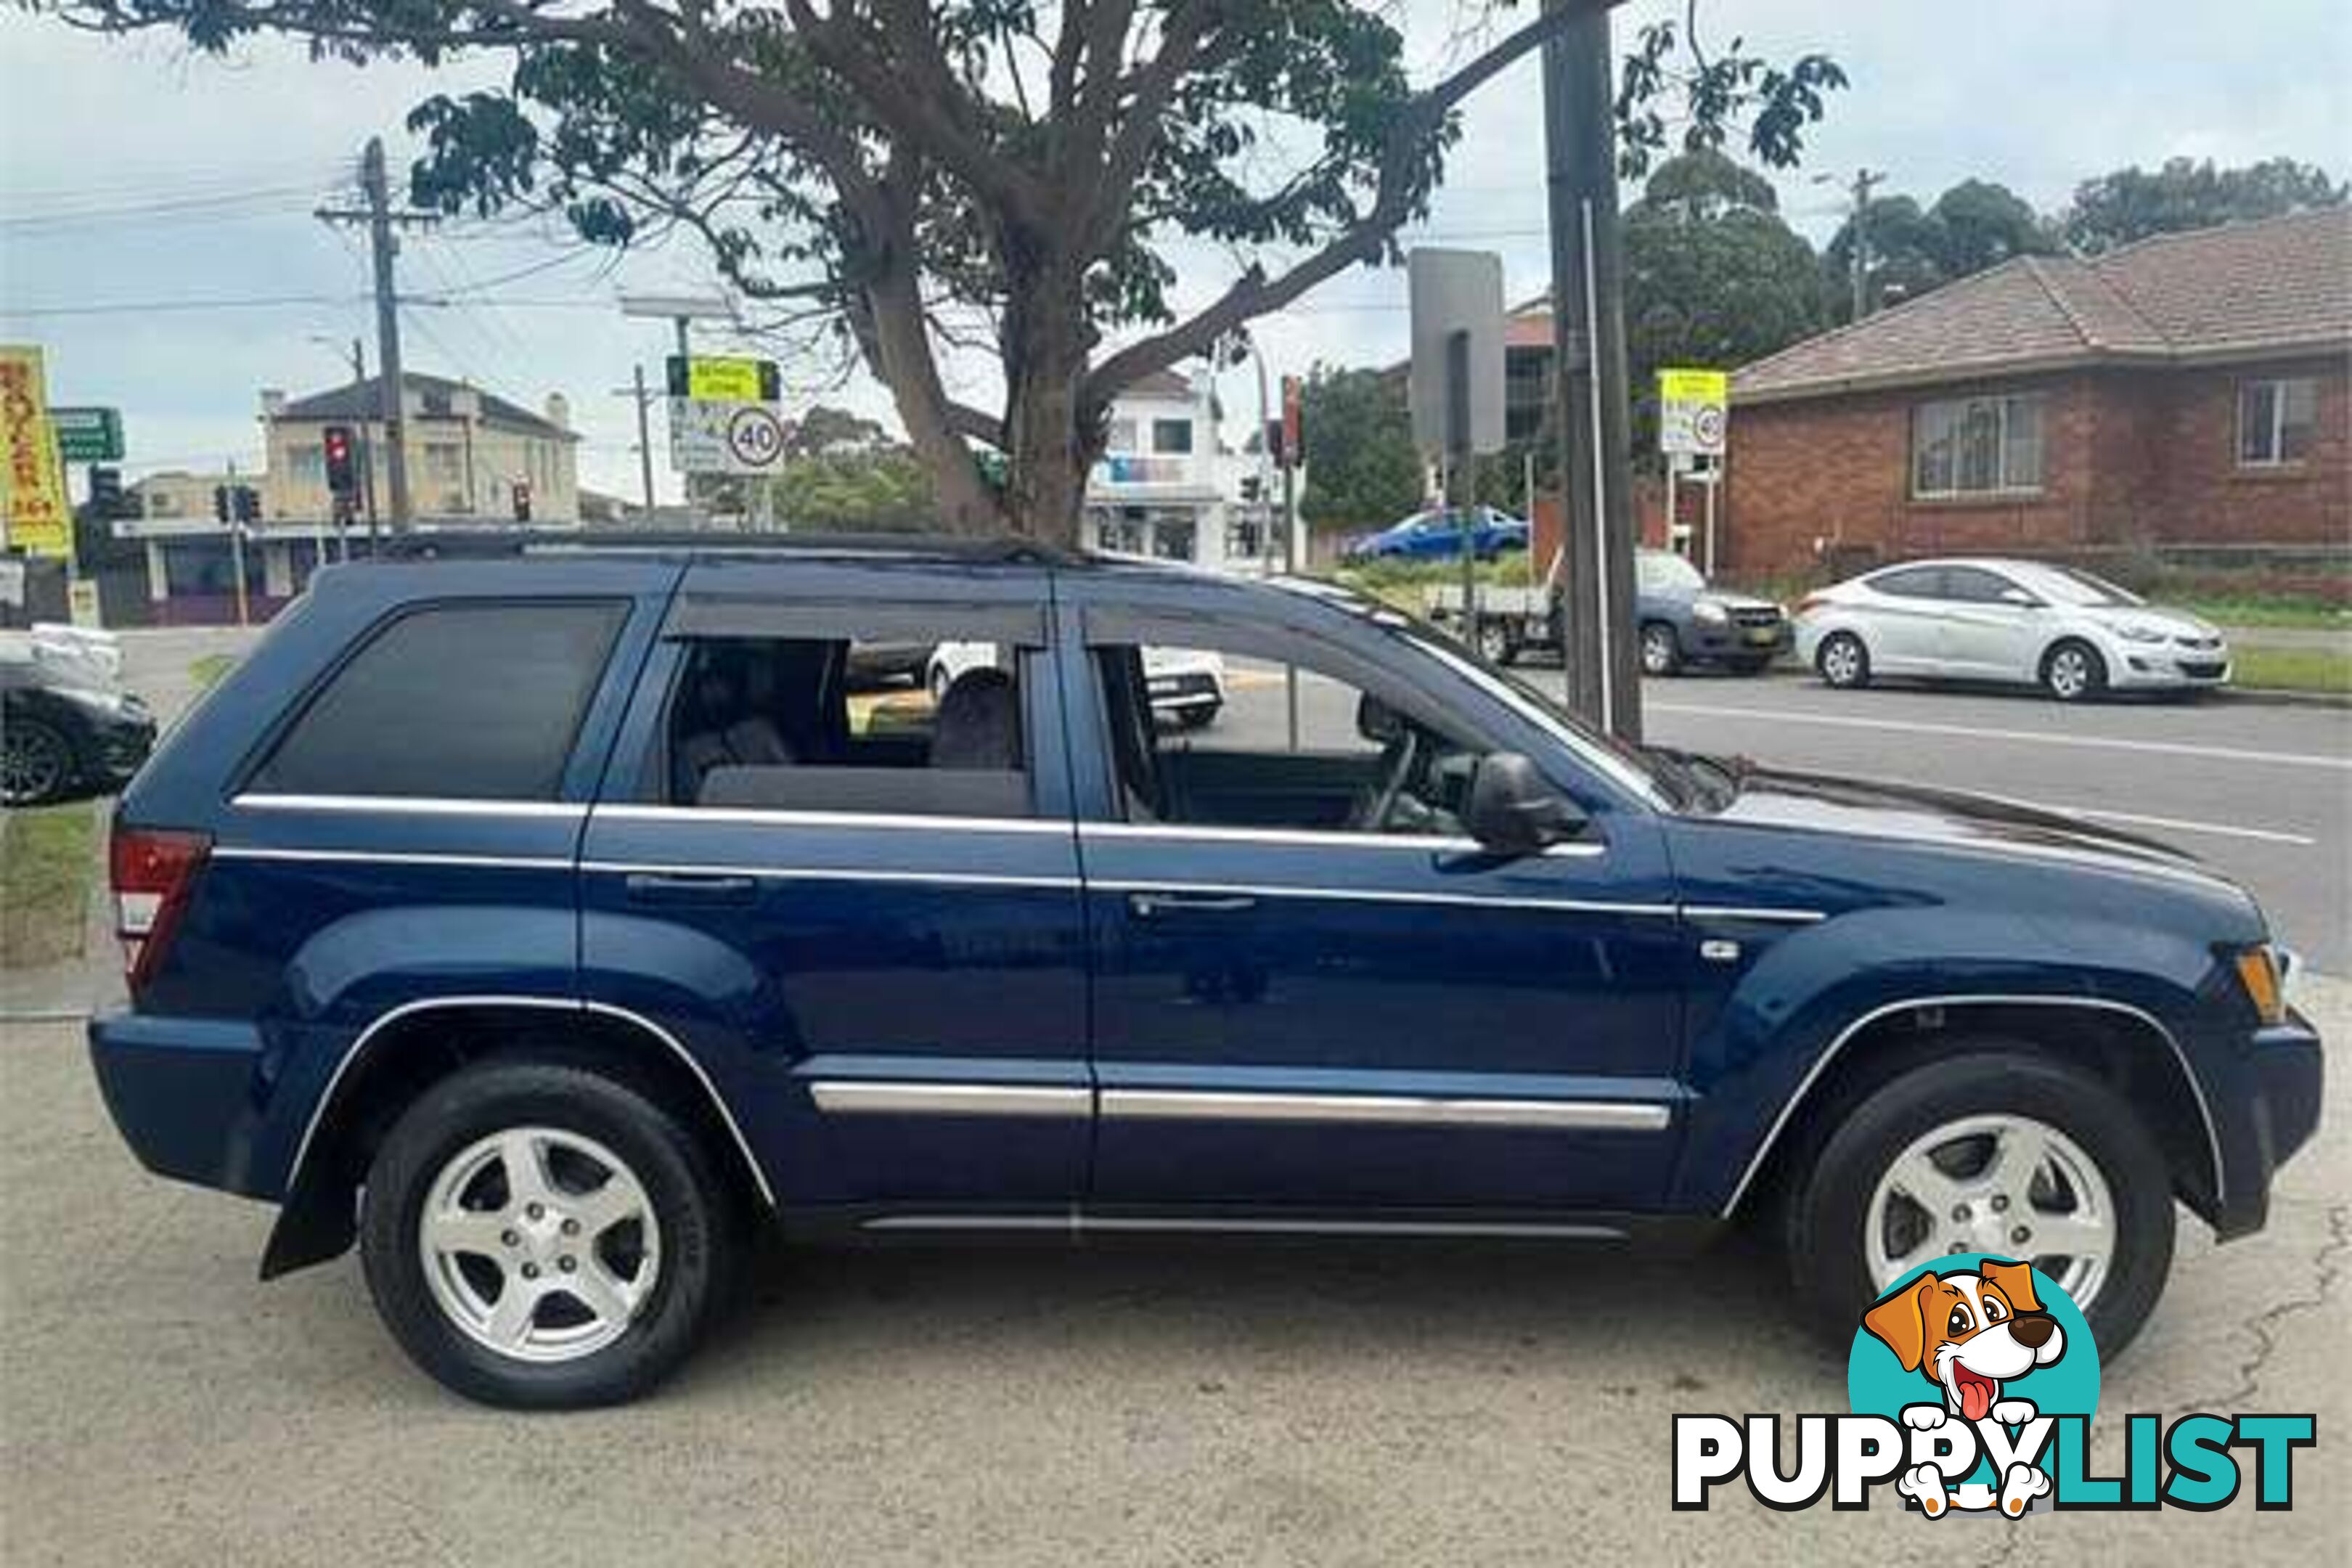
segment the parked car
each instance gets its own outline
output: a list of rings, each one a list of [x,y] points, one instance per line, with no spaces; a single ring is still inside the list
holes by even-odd
[[[36,622],[28,628],[29,638],[54,664],[76,676],[87,689],[101,690],[118,689],[121,683],[122,657],[118,637],[103,629],[79,627],[67,623]]]
[[[1951,793],[1809,777],[1612,743],[1408,617],[1331,586],[894,539],[875,551],[751,544],[330,567],[136,778],[118,809],[110,856],[131,1005],[90,1025],[91,1058],[110,1116],[153,1172],[278,1204],[265,1279],[358,1248],[378,1310],[403,1348],[453,1390],[504,1405],[571,1406],[634,1397],[679,1363],[719,1309],[754,1219],[805,1238],[1195,1233],[1627,1238],[1680,1220],[1756,1221],[1789,1253],[1797,1300],[1840,1327],[1899,1272],[1954,1249],[2027,1257],[2072,1292],[2111,1356],[2147,1317],[2169,1268],[2177,1197],[2225,1240],[2261,1228],[2273,1173],[2315,1128],[2321,1042],[2284,997],[2284,962],[2252,899],[2186,855],[2092,824]],[[1204,647],[1298,669],[1300,738],[1165,743],[1152,722],[1144,647]],[[851,641],[924,636],[1013,650],[953,679],[928,731],[853,731],[843,669]]]
[[[1156,717],[1190,729],[1202,728],[1212,723],[1225,706],[1227,676],[1223,658],[1212,650],[1148,647],[1141,651],[1150,708]],[[943,700],[954,680],[971,668],[997,666],[1001,656],[998,645],[965,642],[940,645],[933,651],[926,680],[935,699]]]
[[[1438,508],[1415,514],[1375,534],[1351,542],[1343,552],[1343,559],[1360,563],[1381,560],[1412,562],[1459,560],[1464,530],[1455,511]],[[1482,506],[1473,509],[1472,547],[1477,560],[1492,560],[1507,552],[1527,550],[1530,537],[1528,523],[1493,508]]]
[[[932,662],[934,644],[919,639],[898,639],[887,641],[856,643],[847,653],[847,675],[852,685],[862,689],[895,682],[920,681]]]
[[[2231,654],[2221,630],[2193,616],[2159,608],[2091,574],[2063,565],[2010,559],[1952,559],[1913,562],[1872,572],[1808,596],[1798,608],[1798,654],[1832,687],[1851,689],[1886,677],[2038,685],[2061,702],[2094,700],[2110,690],[2192,692],[2223,685],[2230,676]]]
[[[1791,629],[1784,611],[1773,601],[1710,586],[1702,574],[1684,557],[1672,552],[1642,550],[1636,555],[1636,616],[1643,668],[1650,676],[1671,676],[1692,665],[1716,665],[1747,675],[1759,674],[1791,646]],[[1564,635],[1562,600],[1556,587],[1481,586],[1476,645],[1482,656],[1498,666],[1513,663],[1530,647],[1559,647]],[[1459,630],[1463,592],[1453,584],[1436,584],[1430,591],[1430,614],[1438,624]]]
[[[152,748],[157,726],[140,699],[109,683],[100,663],[78,649],[21,634],[0,635],[0,805],[16,808],[112,790],[132,775]]]

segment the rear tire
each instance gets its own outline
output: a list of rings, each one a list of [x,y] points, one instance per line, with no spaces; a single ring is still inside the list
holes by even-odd
[[[1841,631],[1832,634],[1822,641],[1816,653],[1816,668],[1825,684],[1837,689],[1857,689],[1869,686],[1872,678],[1871,662],[1867,648],[1859,637],[1852,633]]]
[[[532,1409],[579,1408],[627,1402],[650,1390],[686,1359],[728,1298],[740,1247],[726,1190],[692,1135],[660,1105],[634,1088],[584,1067],[545,1060],[490,1058],[464,1068],[430,1089],[393,1125],[369,1170],[360,1235],[364,1272],[383,1321],[416,1364],[456,1393],[490,1405]]]
[[[67,796],[81,773],[72,744],[61,731],[38,719],[11,719],[5,724],[5,736],[0,736],[0,804],[13,808],[43,805]]]
[[[2173,1252],[2175,1220],[2169,1169],[2133,1107],[2099,1079],[2019,1043],[1982,1038],[1951,1041],[1935,1060],[1877,1085],[1836,1117],[1789,1194],[1783,1222],[1794,1283],[1824,1331],[1841,1344],[1852,1339],[1862,1311],[1900,1274],[1957,1248],[2026,1258],[2076,1292],[2104,1360],[2118,1352],[2140,1329],[2164,1287]],[[1981,1171],[1970,1163],[1979,1145],[1986,1150]],[[2070,1237],[2083,1251],[2068,1254],[2060,1244]],[[1908,1188],[1933,1194],[1924,1204]]]
[[[1518,646],[1506,624],[1497,618],[1490,616],[1482,620],[1477,636],[1478,651],[1487,661],[1497,666],[1508,666],[1518,655]]]
[[[2105,691],[2109,678],[2105,658],[2087,642],[2069,638],[2055,645],[2044,657],[2041,673],[2042,688],[2054,699],[2063,703],[2095,700]]]

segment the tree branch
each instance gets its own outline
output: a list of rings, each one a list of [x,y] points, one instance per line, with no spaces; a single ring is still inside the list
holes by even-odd
[[[1411,211],[1415,156],[1455,106],[1485,83],[1583,16],[1612,8],[1622,0],[1562,0],[1561,4],[1513,32],[1440,82],[1407,100],[1386,140],[1372,206],[1318,251],[1275,278],[1255,264],[1213,304],[1181,324],[1130,345],[1102,361],[1087,378],[1083,402],[1089,410],[1106,405],[1120,390],[1146,375],[1209,352],[1215,344],[1249,320],[1284,308],[1350,265],[1376,258]]]

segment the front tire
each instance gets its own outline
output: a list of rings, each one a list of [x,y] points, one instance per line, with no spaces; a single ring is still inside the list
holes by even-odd
[[[1515,660],[1518,653],[1518,646],[1507,625],[1497,618],[1488,617],[1482,621],[1477,636],[1477,646],[1480,655],[1490,663],[1498,667],[1507,666]]]
[[[2094,700],[2105,692],[2109,679],[2105,659],[2094,647],[2076,638],[2057,643],[2044,658],[2041,674],[2044,689],[2056,700],[2072,703]]]
[[[1865,645],[1853,633],[1841,631],[1832,634],[1822,641],[1816,653],[1816,668],[1825,684],[1836,689],[1857,689],[1868,686],[1872,677],[1870,658]]]
[[[2099,1079],[2020,1044],[1985,1039],[1951,1042],[1948,1055],[1881,1083],[1838,1116],[1789,1197],[1785,1236],[1796,1285],[1825,1329],[1841,1342],[1852,1336],[1862,1311],[1902,1274],[1956,1251],[1986,1252],[2031,1261],[2072,1294],[2091,1325],[2103,1359],[2119,1352],[2141,1328],[2165,1284],[2173,1251],[2175,1217],[2168,1167],[2134,1108]]]
[[[0,804],[12,808],[42,805],[65,797],[80,773],[72,744],[61,731],[40,720],[10,718],[5,725],[5,735],[0,735]]]
[[[534,1409],[578,1408],[623,1403],[650,1390],[687,1358],[726,1299],[738,1249],[724,1190],[694,1138],[650,1097],[589,1068],[554,1061],[492,1058],[467,1068],[429,1089],[391,1129],[369,1170],[360,1235],[364,1272],[383,1321],[415,1363],[456,1393],[491,1405]]]
[[[1652,622],[1642,626],[1640,637],[1640,658],[1644,675],[1658,678],[1672,676],[1681,669],[1683,659],[1676,634],[1671,626],[1662,622]]]

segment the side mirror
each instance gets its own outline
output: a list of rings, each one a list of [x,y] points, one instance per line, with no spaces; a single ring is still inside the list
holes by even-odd
[[[1590,820],[1577,805],[1552,788],[1526,756],[1512,752],[1494,752],[1482,757],[1471,783],[1465,824],[1472,837],[1493,853],[1514,856],[1537,854],[1549,845],[1577,837]]]

